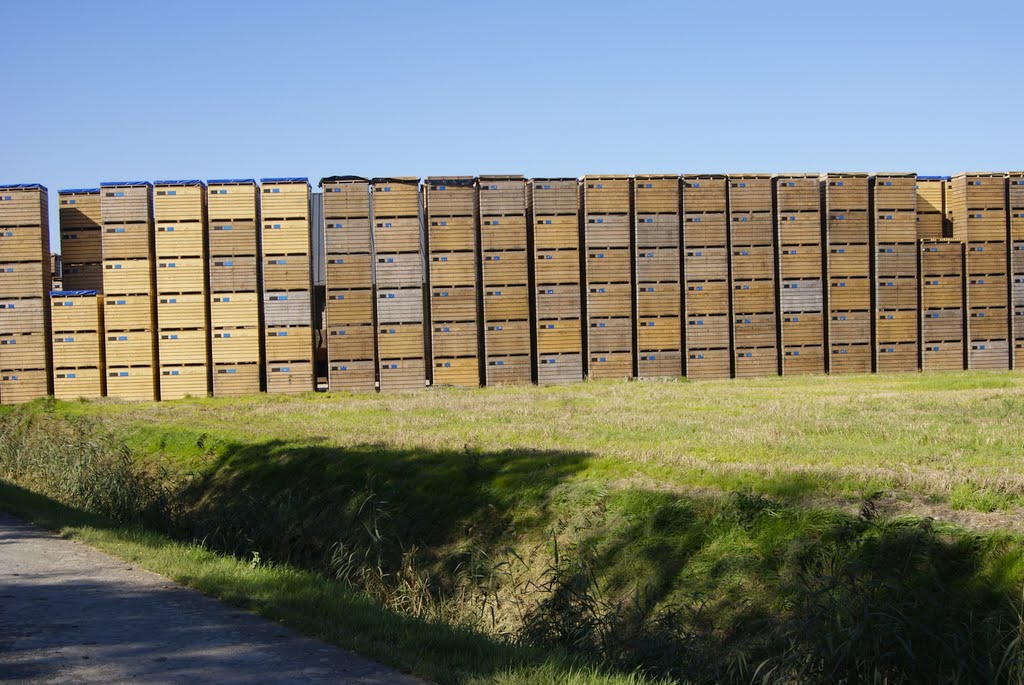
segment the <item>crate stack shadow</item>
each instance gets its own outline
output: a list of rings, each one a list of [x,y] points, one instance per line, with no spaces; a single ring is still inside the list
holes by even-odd
[[[261,178],[260,208],[262,229],[263,306],[265,326],[266,389],[272,393],[298,393],[315,390],[311,263],[310,190],[308,179],[301,177]]]
[[[681,244],[681,210],[680,179],[674,175],[647,175],[635,177],[633,187],[634,219],[634,255],[636,327],[636,376],[640,378],[677,377],[682,374]]]
[[[523,176],[480,176],[478,181],[479,233],[481,274],[484,380],[485,385],[529,384],[532,379],[529,266],[527,230],[527,185]]]
[[[478,387],[480,383],[479,324],[477,276],[477,195],[476,180],[472,177],[430,177],[423,186],[428,261],[431,379],[432,384]]]
[[[50,293],[51,283],[48,204],[48,190],[39,184],[0,185],[0,402],[11,404],[46,396],[51,393]]]
[[[821,373],[825,371],[824,296],[822,237],[819,178],[817,174],[794,174],[780,176],[775,179],[776,201],[776,227],[778,256],[780,364],[781,375],[792,375]]]
[[[370,184],[368,179],[353,176],[327,178],[320,182],[323,192],[328,371],[328,388],[333,391],[373,391],[376,386],[376,343],[373,288],[374,274],[370,203]]]
[[[633,377],[633,350],[634,336],[632,306],[633,280],[631,276],[632,268],[630,181],[629,176],[587,175],[582,180],[583,215],[582,232],[586,324],[583,328],[585,335],[585,363],[587,377],[593,379],[624,379]]]
[[[237,396],[259,392],[263,388],[263,323],[261,312],[262,304],[259,199],[259,189],[254,179],[215,179],[207,182],[207,204],[210,331],[212,390],[214,396]]]
[[[1009,216],[1010,265],[1012,281],[1011,304],[1012,308],[1011,331],[1013,338],[1013,369],[1024,369],[1024,172],[1010,172],[1007,179],[1008,187],[1007,193]]]
[[[946,191],[949,177],[935,176],[917,176],[916,183],[916,239],[921,240],[939,240],[952,237],[951,227],[946,217]]]
[[[727,179],[723,174],[683,175],[682,180],[682,200],[684,215],[682,231],[684,293],[683,310],[684,314],[685,376],[696,379],[728,378],[731,374],[731,348],[730,285],[728,251],[728,202]]]
[[[157,339],[155,261],[152,206],[154,186],[147,182],[128,181],[101,184],[102,251],[103,257],[103,315],[105,343],[107,396],[127,400],[159,400]]]
[[[580,211],[579,183],[575,178],[538,178],[530,181],[529,200],[531,231],[530,239],[534,289],[535,380],[540,385],[571,383],[583,380],[582,300],[581,295]]]
[[[379,386],[381,391],[418,389],[425,386],[427,377],[426,362],[424,271],[421,232],[419,179],[414,177],[372,179],[372,223],[376,281],[377,341],[379,361]]]
[[[1006,178],[1003,173],[960,173],[952,178],[948,198],[953,221],[953,238],[966,242],[965,273],[967,313],[967,369],[1007,369],[1010,365],[1010,320],[1008,264],[1009,260],[1006,200]]]
[[[869,176],[865,173],[829,173],[822,176],[821,182],[825,233],[826,302],[827,368],[828,373],[870,373],[872,368],[871,329],[872,316],[871,311]]]
[[[780,372],[777,339],[777,313],[776,254],[772,205],[772,177],[768,174],[747,174],[729,177],[729,228],[733,350],[733,373],[738,378],[776,375]]]

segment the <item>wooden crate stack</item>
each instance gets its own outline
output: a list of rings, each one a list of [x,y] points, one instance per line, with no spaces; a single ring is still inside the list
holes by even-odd
[[[1011,297],[1012,313],[1011,330],[1013,341],[1013,368],[1018,369],[1024,368],[1024,172],[1009,172],[1008,181],[1009,238],[1010,242],[1012,288]]]
[[[828,173],[821,176],[821,186],[824,205],[826,266],[827,349],[826,362],[829,373],[870,373],[872,369],[871,325],[872,319],[870,265],[872,249],[870,238],[869,178],[867,173]]]
[[[477,195],[476,180],[472,177],[430,177],[424,182],[424,204],[426,216],[430,321],[431,380],[434,385],[455,385],[465,387],[477,387],[481,384],[478,324],[480,320],[478,309],[476,228],[477,212]]]
[[[940,240],[951,236],[951,231],[947,229],[946,209],[946,188],[950,177],[936,176],[918,176],[916,186],[916,235],[918,240]]]
[[[534,294],[536,382],[541,385],[576,382],[583,379],[583,343],[581,325],[582,316],[579,205],[579,184],[576,178],[539,178],[530,180],[528,197],[531,228],[531,264],[533,272]]]
[[[198,180],[166,180],[155,182],[153,205],[155,233],[158,341],[160,398],[164,400],[180,399],[187,396],[204,397],[209,394],[210,378],[210,338],[207,258],[206,185]]]
[[[636,286],[636,375],[641,378],[664,377],[679,377],[682,373],[681,245],[681,183],[679,175],[640,175],[635,177],[633,187],[634,219],[634,263]]]
[[[101,290],[103,277],[102,258],[102,221],[100,211],[100,189],[68,189],[59,191],[59,215],[62,269],[62,287],[67,290]]]
[[[236,396],[257,393],[263,388],[263,339],[261,310],[262,292],[260,275],[261,271],[259,189],[254,179],[215,179],[207,182],[208,270],[209,274],[212,390],[214,396]]]
[[[415,177],[377,178],[372,180],[372,223],[375,265],[377,321],[377,340],[379,363],[379,386],[381,391],[418,389],[425,387],[427,376],[424,319],[424,270],[421,240],[419,179]]]
[[[106,359],[106,392],[109,397],[132,400],[159,400],[157,376],[158,362],[156,332],[155,261],[152,206],[153,186],[146,181],[101,183],[100,207],[103,227],[102,233],[105,355]]]
[[[954,370],[963,369],[965,365],[964,333],[965,329],[965,294],[964,283],[965,245],[962,241],[945,239],[922,239],[919,244],[920,308],[921,370]]]
[[[51,390],[50,308],[48,295],[51,288],[49,237],[48,193],[46,188],[38,184],[0,185],[0,404],[15,404],[46,396]]]
[[[1003,173],[963,173],[953,177],[948,197],[953,223],[953,238],[966,242],[965,281],[968,312],[967,331],[967,369],[1007,369],[1010,365],[1011,334],[1010,327],[1011,316],[1009,267],[1010,257],[1008,238],[1007,179]]]
[[[633,361],[634,328],[632,315],[631,214],[630,177],[622,175],[585,175],[582,182],[583,216],[584,274],[586,303],[585,348],[586,373],[589,379],[626,379],[634,376]]]
[[[776,197],[776,219],[780,315],[780,340],[781,374],[786,375],[821,373],[825,371],[825,343],[822,232],[819,179],[817,174],[778,175],[774,180]]]
[[[731,335],[728,227],[728,189],[726,176],[716,175],[683,175],[682,183],[683,224],[682,228],[684,295],[683,309],[684,315],[685,375],[690,378],[701,379],[728,378],[731,374]]]
[[[770,174],[743,174],[729,177],[729,236],[731,260],[732,321],[734,372],[735,377],[751,377],[777,375],[779,371],[777,320],[776,254],[772,205],[772,178]]]
[[[322,179],[324,214],[325,265],[328,371],[328,386],[331,391],[373,391],[376,387],[377,364],[375,350],[375,329],[373,281],[373,257],[370,209],[370,180],[355,175]]]
[[[261,179],[261,199],[263,295],[266,388],[268,393],[298,393],[315,390],[312,294],[310,208],[310,187],[307,179],[299,177]]]
[[[63,290],[50,292],[52,332],[53,378],[53,394],[57,399],[70,400],[81,398],[97,398],[105,396],[105,379],[103,300],[97,290]]]
[[[479,228],[482,272],[483,316],[484,380],[486,385],[529,384],[532,378],[530,319],[529,257],[527,235],[527,183],[522,176],[492,175],[478,177]]]
[[[917,200],[917,180],[915,174],[899,173],[875,174],[871,179],[873,272],[874,276],[873,300],[874,322],[874,369],[879,372],[916,371],[919,363],[918,329]]]

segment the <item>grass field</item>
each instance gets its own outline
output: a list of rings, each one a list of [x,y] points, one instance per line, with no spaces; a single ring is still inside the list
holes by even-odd
[[[166,534],[168,544],[196,545],[241,569],[291,569],[339,584],[342,599],[381,610],[378,635],[362,635],[343,620],[331,631],[332,611],[311,619],[291,580],[275,598],[270,580],[254,602],[245,598],[250,581],[212,583],[169,562],[174,553],[153,554],[153,569],[441,682],[561,682],[574,659],[584,666],[580,683],[664,677],[680,682],[744,682],[774,674],[764,682],[852,682],[880,672],[892,682],[1022,681],[1024,658],[1018,658],[1024,554],[1019,532],[1024,502],[1021,425],[1024,414],[1024,373],[961,373],[789,378],[719,382],[601,382],[554,388],[434,389],[411,394],[268,396],[155,403],[43,402],[0,412],[0,477],[57,502]],[[430,659],[429,626],[450,626],[451,658]],[[108,529],[102,534],[75,531],[119,553]]]

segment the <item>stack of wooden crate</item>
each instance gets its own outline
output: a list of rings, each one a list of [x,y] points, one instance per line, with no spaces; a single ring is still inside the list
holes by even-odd
[[[1024,368],[1024,172],[1009,172],[1008,179],[1009,237],[1010,241],[1012,287],[1011,298],[1012,311],[1011,330],[1013,338],[1013,368],[1018,369]]]
[[[920,304],[921,370],[950,370],[963,369],[965,362],[964,333],[965,320],[964,277],[965,245],[962,241],[943,239],[921,239],[919,246]]]
[[[1011,340],[1010,323],[1011,316],[1010,297],[1008,223],[1006,188],[1007,180],[1003,173],[960,173],[952,179],[948,202],[951,207],[954,239],[966,242],[965,279],[968,314],[967,331],[967,364],[970,369],[1009,369]]]
[[[212,391],[215,396],[235,396],[256,393],[263,389],[263,340],[261,310],[262,292],[260,281],[261,263],[259,243],[260,229],[258,187],[254,179],[216,179],[207,182],[207,213],[209,265]]]
[[[38,184],[0,185],[0,404],[14,404],[45,396],[50,392],[51,364],[49,291],[51,287],[49,238],[48,193],[46,188]]]
[[[421,240],[419,178],[414,177],[376,178],[371,181],[377,320],[377,339],[379,363],[379,386],[381,391],[424,388],[427,379],[424,319],[424,273]]]
[[[145,181],[101,183],[100,205],[102,222],[103,284],[104,303],[103,308],[107,383],[106,392],[109,397],[134,400],[158,400],[155,283],[155,258],[153,238],[152,185]]]
[[[684,175],[682,179],[683,224],[682,228],[684,295],[683,309],[684,315],[685,376],[697,379],[728,378],[731,374],[731,346],[730,287],[727,207],[728,203],[727,177],[721,175]]]
[[[874,285],[873,291],[874,331],[874,369],[879,372],[916,371],[919,362],[918,329],[917,223],[916,218],[917,196],[917,180],[915,174],[890,173],[873,175],[872,180],[872,237]]]
[[[629,176],[585,175],[582,182],[585,301],[586,305],[585,346],[586,375],[592,379],[621,379],[634,377],[633,360],[634,332],[632,314],[632,294],[630,180]]]
[[[917,230],[916,234],[918,240],[939,240],[950,237],[951,231],[947,231],[946,206],[946,188],[950,177],[936,176],[917,176],[916,191],[916,222]]]
[[[780,340],[781,374],[786,375],[821,373],[825,371],[825,353],[822,230],[819,179],[817,174],[780,175],[775,178],[780,318]]]
[[[872,250],[870,241],[869,178],[867,173],[828,173],[821,176],[821,186],[824,203],[826,266],[827,350],[827,370],[831,373],[870,373],[872,369],[871,326],[872,322],[870,264]]]
[[[478,387],[480,383],[480,360],[478,326],[477,252],[476,245],[477,194],[476,181],[473,177],[430,177],[424,183],[424,199],[428,256],[429,301],[431,334],[430,339],[432,383],[436,385],[456,385],[466,387]]]
[[[328,385],[331,391],[373,391],[376,387],[376,369],[373,279],[373,257],[370,220],[370,183],[368,179],[354,176],[324,178],[320,184],[323,190],[328,372]]]
[[[527,184],[522,176],[493,175],[478,177],[479,228],[482,272],[483,316],[484,381],[486,385],[529,384],[532,378],[531,336],[530,331],[529,257],[527,247]]]
[[[166,180],[155,182],[153,205],[155,232],[159,374],[160,396],[163,400],[178,399],[188,396],[203,397],[209,395],[210,375],[210,340],[207,260],[206,187],[200,180]]]
[[[640,175],[635,177],[633,189],[634,215],[634,264],[636,284],[636,375],[641,378],[662,377],[679,377],[682,373],[681,243],[681,193],[680,178],[676,175]]]
[[[581,326],[582,313],[579,208],[579,184],[576,178],[538,178],[530,181],[528,201],[532,235],[531,261],[535,291],[535,318],[536,382],[541,385],[576,382],[583,379],[583,342]]]
[[[779,374],[779,363],[777,339],[777,317],[774,228],[772,205],[772,178],[770,174],[744,174],[729,177],[729,236],[731,259],[732,325],[735,377],[751,377]]]
[[[50,292],[52,335],[53,373],[53,394],[57,399],[70,400],[81,398],[97,398],[105,396],[105,374],[104,339],[102,298],[96,290],[62,290]]]
[[[100,189],[68,189],[59,191],[59,216],[62,266],[62,288],[69,290],[101,290],[103,274],[102,261],[102,221],[100,211]]]
[[[271,393],[298,393],[315,389],[312,293],[310,207],[310,190],[308,179],[299,177],[261,179],[261,198],[263,297],[265,328],[266,390]]]

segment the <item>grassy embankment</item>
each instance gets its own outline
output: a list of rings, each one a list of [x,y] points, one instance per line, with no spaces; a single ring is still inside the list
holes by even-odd
[[[815,680],[860,679],[877,672],[893,681],[1011,679],[1024,558],[1019,537],[998,530],[1017,527],[1024,495],[1019,427],[1024,411],[1024,374],[958,374],[802,378],[716,383],[592,383],[563,388],[437,390],[407,395],[264,397],[133,405],[108,402],[39,404],[5,415],[0,475],[59,501],[168,533],[176,542],[119,526],[49,521],[122,556],[341,644],[443,682],[468,682],[542,678],[531,670],[543,663],[552,682],[563,681],[571,657],[606,669],[707,682],[758,678]],[[115,454],[131,487],[59,475],[83,466],[60,464],[60,447],[83,444],[98,455]],[[15,504],[6,489],[0,503],[28,514],[46,509]],[[988,531],[983,535],[927,519],[927,515]],[[13,468],[13,452],[43,455]],[[108,491],[107,502],[86,492]]]

